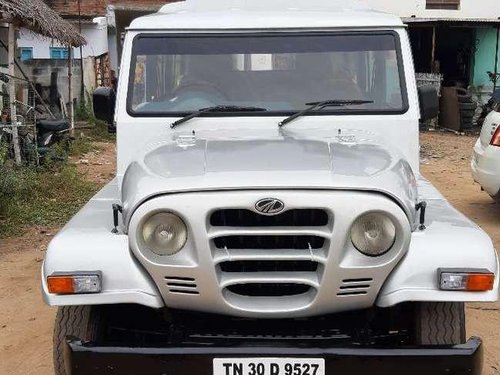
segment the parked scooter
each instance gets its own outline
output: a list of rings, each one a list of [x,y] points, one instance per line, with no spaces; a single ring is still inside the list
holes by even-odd
[[[477,122],[479,126],[483,125],[485,119],[488,115],[493,109],[500,100],[500,89],[497,89],[492,95],[492,96],[489,100],[482,108],[482,112]]]
[[[45,156],[50,150],[54,145],[62,144],[64,148],[69,147],[70,139],[69,135],[70,125],[69,121],[65,120],[36,120],[37,142],[37,150],[40,157]]]

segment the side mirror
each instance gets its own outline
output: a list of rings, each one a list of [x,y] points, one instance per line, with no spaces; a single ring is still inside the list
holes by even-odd
[[[117,131],[114,125],[114,118],[115,110],[116,96],[115,92],[112,88],[106,87],[99,87],[94,91],[93,98],[93,102],[94,114],[96,118],[105,122],[108,124],[108,132],[113,133]]]
[[[425,121],[433,119],[439,115],[439,99],[437,91],[433,86],[427,85],[418,88],[418,93],[420,105],[421,121]]]

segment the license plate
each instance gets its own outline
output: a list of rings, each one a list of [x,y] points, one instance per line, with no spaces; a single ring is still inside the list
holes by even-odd
[[[325,359],[307,358],[219,358],[213,359],[213,375],[325,375]]]

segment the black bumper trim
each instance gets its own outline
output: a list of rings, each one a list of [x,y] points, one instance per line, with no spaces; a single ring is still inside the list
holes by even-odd
[[[66,349],[66,363],[71,375],[90,374],[115,374],[126,375],[131,374],[192,375],[212,375],[213,358],[256,357],[295,357],[324,358],[326,366],[326,375],[406,375],[478,375],[482,374],[483,351],[481,338],[471,338],[466,344],[449,347],[431,347],[395,349],[351,348],[307,348],[285,347],[193,347],[142,348],[122,347],[99,347],[76,340],[69,340]]]

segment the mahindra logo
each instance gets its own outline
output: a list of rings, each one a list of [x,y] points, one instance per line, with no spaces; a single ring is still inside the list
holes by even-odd
[[[281,200],[277,199],[270,198],[266,198],[259,201],[255,204],[255,207],[257,211],[265,215],[274,215],[279,213],[283,211],[285,207],[285,205]]]

